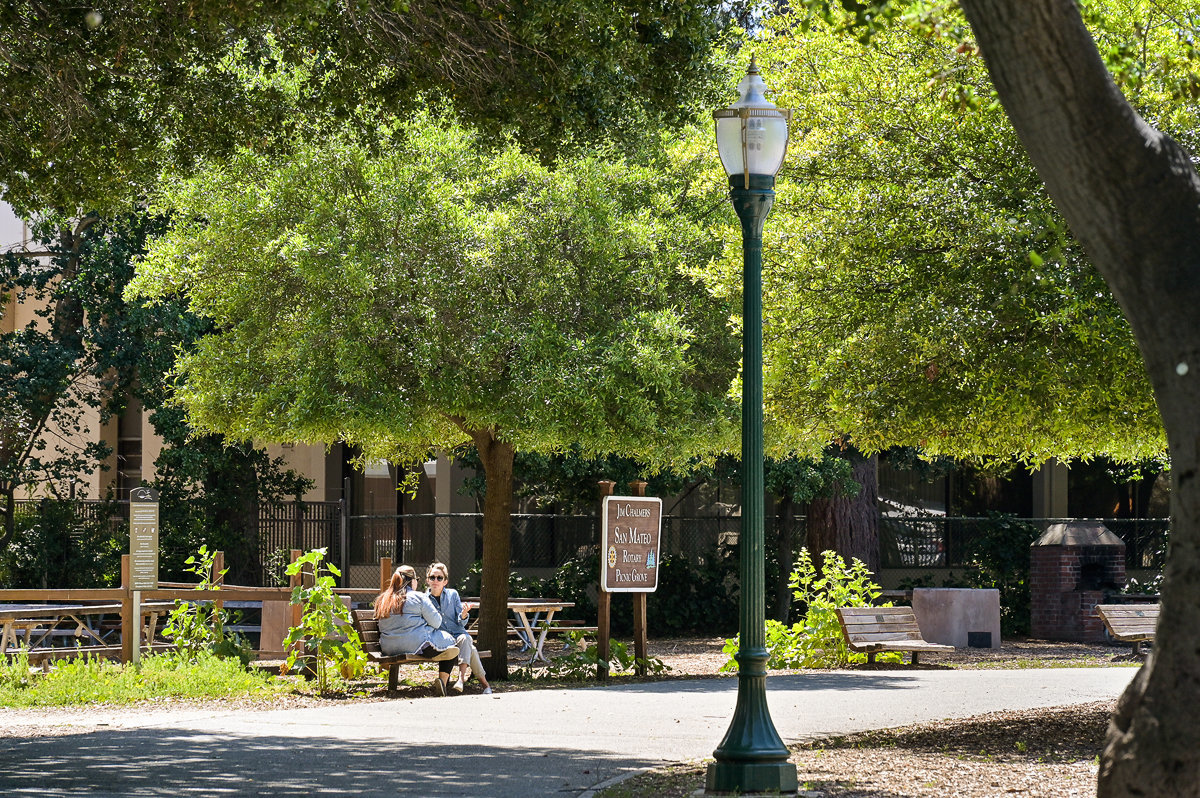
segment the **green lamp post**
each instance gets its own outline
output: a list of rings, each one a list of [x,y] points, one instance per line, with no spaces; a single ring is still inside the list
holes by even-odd
[[[718,152],[729,178],[731,199],[742,225],[744,264],[743,303],[742,434],[742,521],[739,539],[741,592],[739,619],[740,645],[736,658],[739,666],[737,702],[731,724],[707,771],[706,793],[796,793],[798,772],[788,761],[789,753],[770,719],[766,698],[764,531],[762,329],[762,295],[761,274],[763,225],[773,203],[775,178],[786,153],[791,110],[778,108],[764,97],[766,88],[753,57],[747,73],[737,88],[741,98],[731,107],[714,112]]]

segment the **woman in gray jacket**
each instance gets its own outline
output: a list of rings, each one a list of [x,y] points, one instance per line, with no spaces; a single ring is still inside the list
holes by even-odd
[[[380,648],[385,655],[416,654],[439,662],[438,687],[441,695],[447,695],[447,686],[454,662],[459,653],[452,636],[439,628],[442,624],[442,615],[426,595],[418,591],[416,571],[411,566],[402,565],[393,574],[387,589],[377,597],[374,603],[374,613],[380,633]]]

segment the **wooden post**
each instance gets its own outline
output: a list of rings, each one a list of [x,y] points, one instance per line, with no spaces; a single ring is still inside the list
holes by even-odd
[[[223,551],[215,551],[209,580],[218,588],[223,587],[224,583],[224,576],[221,572],[225,570]],[[223,608],[223,600],[216,600],[213,602],[214,608],[214,627],[220,632],[218,619]]]
[[[643,592],[631,594],[633,605],[634,654],[636,662],[636,672],[639,677],[644,677],[646,673],[647,649],[647,594]]]
[[[645,677],[645,665],[647,658],[647,626],[646,622],[647,604],[647,593],[632,593],[633,612],[634,654],[636,663],[636,672],[639,677]],[[634,496],[644,497],[647,485],[647,481],[635,480],[628,483]]]
[[[597,679],[606,682],[609,674],[610,648],[611,594],[604,590],[602,576],[598,572],[597,643]],[[613,495],[616,482],[609,480],[600,480],[599,485],[601,500],[606,496]],[[600,568],[604,568],[602,551]],[[603,540],[603,532],[600,539]]]
[[[302,621],[303,609],[302,605],[293,603],[291,606],[291,627],[299,627]],[[289,586],[293,588],[303,585],[303,574],[298,572],[289,576]],[[290,560],[293,564],[302,556],[303,552],[297,548],[290,551]],[[293,649],[301,649],[303,643],[297,643],[293,645]]]
[[[121,639],[122,643],[121,658],[121,663],[128,663],[132,661],[134,656],[134,642],[138,631],[133,612],[133,597],[130,589],[131,579],[131,572],[130,555],[124,554],[121,559],[121,587],[123,591],[121,602]]]
[[[390,584],[393,571],[393,560],[389,557],[382,557],[380,561],[380,591],[382,592],[387,590]]]

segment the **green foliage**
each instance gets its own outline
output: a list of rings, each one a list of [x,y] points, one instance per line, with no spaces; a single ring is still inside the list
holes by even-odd
[[[228,698],[268,694],[282,689],[264,672],[244,669],[237,661],[204,654],[192,658],[180,653],[171,652],[143,657],[138,667],[123,666],[103,659],[83,657],[71,660],[60,660],[49,673],[30,672],[27,662],[0,663],[0,707],[33,707],[96,704],[127,704],[142,700]]]
[[[432,446],[450,451],[470,440],[470,431],[492,430],[520,451],[554,452],[574,443],[587,454],[621,451],[659,468],[723,446],[733,439],[732,407],[725,397],[737,365],[737,342],[728,329],[729,303],[710,299],[682,270],[685,261],[711,258],[714,244],[699,222],[706,210],[678,193],[697,166],[685,158],[668,169],[637,167],[591,157],[562,162],[551,171],[510,143],[501,154],[487,152],[479,136],[442,119],[422,116],[399,129],[380,153],[335,140],[302,149],[283,163],[242,151],[235,164],[171,185],[161,200],[177,221],[143,262],[136,290],[160,297],[186,290],[192,308],[220,327],[179,360],[179,397],[195,425],[236,438],[325,442],[342,439],[373,456],[402,461],[424,457]]]
[[[721,546],[695,558],[679,554],[668,555],[660,560],[657,589],[647,603],[647,625],[656,635],[713,634],[736,630],[738,614],[737,595],[738,562],[735,548]],[[576,606],[562,615],[593,624],[597,621],[597,595],[600,566],[599,548],[592,546],[565,562],[538,590],[540,595],[571,596]],[[633,634],[632,604],[616,593],[610,607],[610,629],[615,636]]]
[[[128,551],[126,526],[111,519],[120,512],[120,506],[111,501],[85,507],[81,502],[56,499],[44,499],[35,505],[23,504],[16,514],[13,542],[0,551],[0,586],[11,588],[93,588],[114,586],[119,579],[121,555]]]
[[[518,671],[517,677],[530,680],[541,678],[562,679],[572,681],[591,681],[595,679],[600,658],[597,644],[583,645],[583,633],[573,632],[565,635],[564,640],[570,651],[553,657],[545,669],[535,669],[531,664]],[[631,653],[628,645],[620,641],[610,640],[607,671],[609,675],[625,675],[634,673],[640,664],[648,677],[655,677],[666,673],[671,669],[658,658],[650,657],[640,660]]]
[[[9,656],[0,658],[0,695],[5,692],[14,693],[29,687],[34,679],[29,668],[28,649],[24,647],[19,647]]]
[[[789,584],[793,588],[796,602],[804,607],[803,620],[789,626],[773,620],[767,621],[766,644],[769,655],[767,666],[771,668],[829,668],[842,667],[848,663],[865,661],[866,655],[850,652],[835,612],[837,607],[892,606],[890,602],[876,605],[882,589],[870,579],[872,575],[863,562],[856,559],[849,565],[834,551],[822,552],[820,572],[805,547],[800,553]],[[731,656],[738,651],[739,639],[735,638],[727,641],[723,650],[731,659],[722,667],[722,671],[737,671],[737,661]],[[880,653],[876,661],[900,661],[899,653]]]
[[[252,650],[248,642],[240,635],[225,628],[227,624],[236,623],[240,615],[218,607],[211,601],[188,602],[177,598],[163,628],[163,635],[172,641],[183,658],[194,660],[206,654],[224,658],[235,658],[245,667],[252,657]],[[196,590],[219,590],[222,586],[216,577],[224,576],[228,569],[223,570],[218,574],[213,574],[215,553],[209,551],[205,545],[201,545],[196,556],[185,559],[186,570],[199,577]]]
[[[303,660],[315,671],[319,693],[326,694],[338,673],[348,677],[359,674],[367,661],[360,640],[353,627],[350,611],[335,592],[336,578],[341,572],[331,563],[323,563],[327,550],[322,548],[309,551],[288,566],[286,572],[290,576],[308,572],[301,584],[293,588],[291,603],[303,606],[300,626],[290,628],[283,644],[289,651],[286,666],[288,671],[294,670],[297,660]]]
[[[129,207],[152,184],[164,166],[186,171],[200,158],[225,155],[246,142],[267,153],[285,152],[292,143],[349,122],[358,137],[372,144],[388,119],[428,104],[451,105],[463,116],[488,126],[490,135],[513,129],[548,159],[561,148],[619,135],[635,141],[648,129],[682,123],[699,103],[711,107],[711,87],[719,75],[711,45],[721,39],[727,4],[678,0],[564,0],[556,3],[458,2],[451,0],[366,6],[295,0],[255,6],[196,0],[181,14],[167,14],[157,1],[97,2],[85,9],[60,0],[18,0],[0,6],[0,48],[7,66],[0,74],[0,95],[8,98],[0,118],[0,182],[5,200],[27,210]]]
[[[971,587],[998,589],[1000,593],[1001,615],[1001,632],[1003,636],[1027,634],[1030,628],[1030,546],[1040,535],[1038,528],[1009,515],[989,512],[990,523],[966,543],[964,560],[974,568],[965,573]]]
[[[765,392],[770,447],[806,451],[846,438],[864,452],[906,444],[927,454],[1027,460],[1105,454],[1122,461],[1154,456],[1166,448],[1161,423],[1133,333],[1108,289],[1058,214],[993,94],[986,70],[974,46],[964,46],[960,12],[934,13],[929,26],[889,26],[873,32],[869,46],[844,33],[861,10],[901,4],[840,4],[818,3],[834,13],[828,22],[796,10],[766,24],[754,48],[777,103],[797,108],[796,137],[779,180],[775,210],[764,232]],[[1103,36],[1131,44],[1145,63],[1182,48],[1150,3],[1098,3],[1107,24]],[[1146,86],[1139,110],[1172,123],[1165,128],[1190,142],[1196,140],[1196,104],[1173,101]],[[737,294],[741,262],[731,247],[707,272],[712,290]],[[725,233],[733,240],[741,233],[731,218]]]
[[[103,423],[121,409],[127,390],[137,381],[137,363],[147,342],[131,332],[147,323],[146,315],[124,304],[122,293],[133,272],[132,259],[142,252],[147,237],[162,227],[160,221],[144,215],[107,219],[89,215],[74,221],[52,216],[33,221],[33,251],[17,249],[0,253],[0,314],[28,310],[29,320],[0,333],[0,521],[0,548],[15,536],[13,496],[21,489],[36,488],[55,498],[64,498],[71,492],[70,483],[80,476],[93,473],[112,451],[89,416]],[[154,340],[169,348],[174,341],[170,324],[156,324]]]

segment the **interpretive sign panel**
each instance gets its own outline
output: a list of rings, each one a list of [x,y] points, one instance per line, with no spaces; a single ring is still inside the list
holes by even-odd
[[[153,489],[144,487],[132,489],[130,496],[130,567],[131,589],[136,591],[157,589],[159,569],[159,493]]]
[[[606,496],[602,512],[603,525],[601,587],[605,592],[654,592],[657,587],[658,562],[661,555],[660,550],[662,501],[658,498]]]

